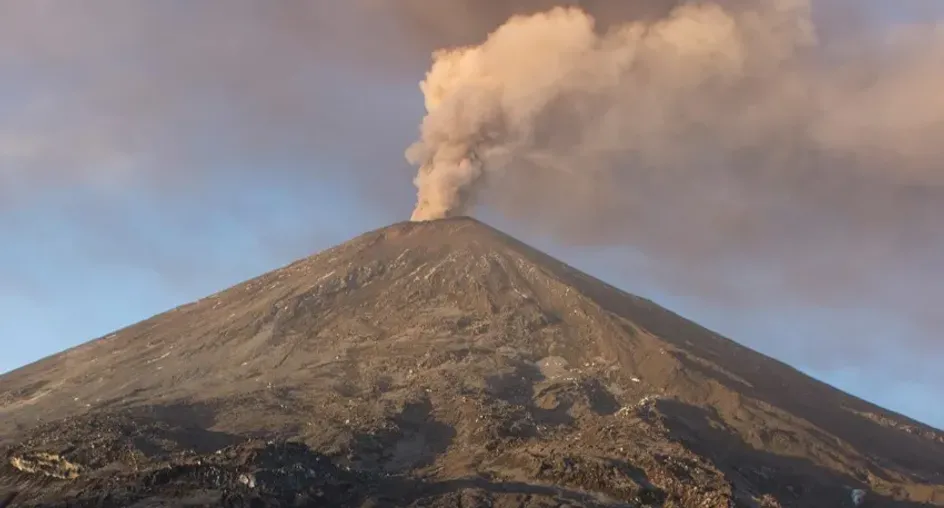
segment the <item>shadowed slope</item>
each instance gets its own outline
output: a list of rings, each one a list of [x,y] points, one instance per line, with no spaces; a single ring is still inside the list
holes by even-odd
[[[334,248],[0,377],[0,434],[10,460],[37,460],[37,452],[55,455],[42,468],[80,466],[79,479],[64,483],[46,473],[13,468],[0,484],[11,489],[106,489],[95,480],[122,470],[130,487],[121,503],[199,490],[207,495],[288,496],[288,479],[250,489],[231,463],[213,463],[220,481],[211,488],[185,474],[173,492],[152,488],[154,473],[198,461],[203,468],[218,449],[239,458],[244,470],[269,471],[282,453],[244,441],[249,438],[290,439],[306,447],[288,454],[300,463],[322,456],[340,470],[326,475],[344,486],[343,506],[369,502],[437,506],[468,498],[468,503],[516,503],[515,499],[565,499],[571,506],[717,502],[759,506],[765,494],[769,506],[842,506],[851,488],[866,488],[882,503],[944,502],[944,437],[937,431],[850,396],[702,328],[643,299],[619,291],[474,220],[461,218],[422,223],[401,223],[366,234]]]

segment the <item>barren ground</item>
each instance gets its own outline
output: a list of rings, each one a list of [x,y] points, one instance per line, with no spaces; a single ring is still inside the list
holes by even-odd
[[[472,219],[396,224],[0,377],[0,499],[13,494],[12,506],[403,506],[430,507],[851,506],[851,488],[868,490],[867,506],[944,506],[944,434],[845,394],[641,299],[595,280]]]

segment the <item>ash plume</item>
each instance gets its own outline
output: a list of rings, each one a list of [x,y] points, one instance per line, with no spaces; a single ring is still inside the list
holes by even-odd
[[[767,0],[759,2],[720,1],[681,3],[659,18],[601,25],[587,10],[571,6],[511,17],[480,43],[437,51],[422,86],[427,108],[419,140],[406,151],[407,160],[418,167],[416,221],[467,213],[480,201],[490,210],[570,243],[629,247],[646,255],[668,277],[693,281],[722,279],[731,273],[751,276],[758,286],[794,292],[821,302],[852,294],[881,295],[928,310],[927,298],[942,296],[938,284],[904,289],[888,281],[913,280],[916,274],[938,263],[944,246],[944,101],[944,23],[900,25],[894,30],[832,30],[816,23],[809,0]]]
[[[485,176],[528,173],[534,190],[542,190],[542,179],[566,180],[577,189],[636,172],[643,178],[663,178],[678,172],[697,179],[704,175],[758,178],[781,184],[794,177],[843,178],[893,185],[939,186],[944,182],[939,141],[944,133],[944,98],[936,89],[944,80],[944,24],[889,37],[882,45],[826,46],[817,38],[809,0],[768,0],[749,4],[691,3],[677,6],[663,19],[612,25],[601,33],[593,17],[577,7],[556,7],[546,12],[512,17],[481,44],[434,52],[432,66],[421,86],[427,110],[420,140],[407,150],[408,161],[421,167],[415,182],[420,190],[415,219],[438,218],[465,212]]]

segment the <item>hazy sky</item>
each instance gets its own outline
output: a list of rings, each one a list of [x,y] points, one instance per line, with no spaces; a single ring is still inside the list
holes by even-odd
[[[397,35],[418,20],[438,22],[442,18],[411,16],[419,1],[403,1],[406,22],[383,23],[371,0],[352,1],[358,8],[313,7],[301,15],[288,9],[254,9],[250,2],[208,3],[198,9],[187,2],[90,2],[79,8],[56,2],[0,0],[0,341],[0,371],[10,370],[272,269],[373,228],[408,218],[416,200],[411,168],[402,151],[415,140],[424,111],[419,86],[432,48],[445,36],[432,29],[427,39]],[[477,216],[631,292],[647,296],[696,321],[862,397],[944,428],[941,337],[929,337],[907,313],[878,299],[838,298],[828,304],[764,293],[762,283],[749,300],[704,297],[699,282],[655,276],[652,265],[623,247],[577,247],[535,235],[529,225],[486,208],[475,211]],[[943,12],[940,2],[872,2],[873,23],[904,23]],[[943,284],[940,266],[910,266],[929,286]],[[749,288],[757,276],[745,268],[740,285]]]

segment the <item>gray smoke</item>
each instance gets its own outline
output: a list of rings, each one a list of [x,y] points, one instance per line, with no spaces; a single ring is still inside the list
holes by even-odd
[[[944,286],[938,276],[944,255],[944,86],[944,24],[900,25],[893,31],[862,30],[832,31],[815,23],[810,0],[768,0],[757,2],[695,2],[678,5],[662,17],[601,26],[585,9],[559,8],[511,18],[477,44],[438,50],[422,86],[427,110],[419,138],[406,155],[420,169],[415,179],[419,192],[414,221],[467,213],[478,204],[570,244],[629,247],[644,254],[659,279],[716,295],[732,280],[749,281],[747,293],[790,294],[815,303],[841,305],[853,299],[899,310],[928,329],[941,323],[936,302],[944,296]],[[924,337],[938,346],[941,342],[929,333]]]

